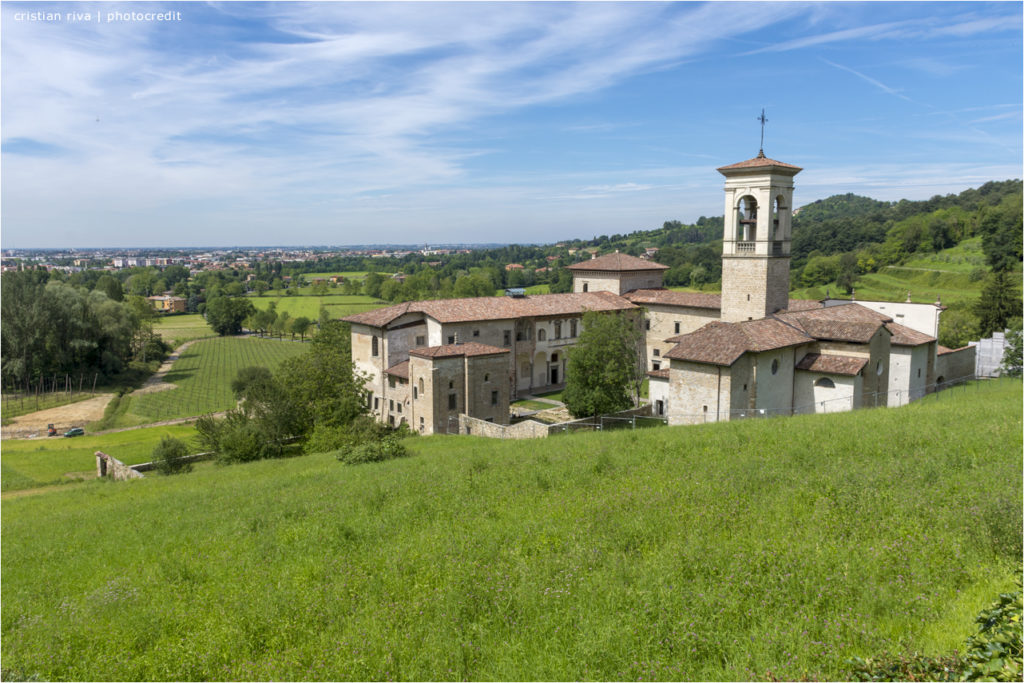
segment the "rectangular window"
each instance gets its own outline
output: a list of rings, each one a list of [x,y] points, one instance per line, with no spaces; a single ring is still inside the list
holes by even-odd
[[[389,376],[388,381],[389,388],[395,388],[395,381],[394,377],[390,377]]]
[[[660,362],[656,361],[652,361],[652,366],[653,370],[660,370]]]
[[[679,334],[680,332],[680,322],[675,322],[674,325],[674,330],[675,334]]]
[[[403,407],[401,402],[399,402],[396,406],[396,412],[400,414],[403,412]]]
[[[659,357],[660,355],[660,349],[656,348],[653,350],[653,354],[655,357]]]
[[[651,323],[650,319],[646,319],[645,322],[645,330],[649,331],[651,327]]]
[[[371,352],[373,357],[377,357],[379,354],[379,341],[378,337],[374,335],[372,338],[372,347]]]
[[[422,336],[416,336],[415,340],[415,344],[417,347],[421,347],[426,345],[425,336],[420,335]]]
[[[373,402],[373,406],[374,410],[378,410],[379,408],[379,399],[378,397],[374,397]]]
[[[578,329],[576,320],[572,320],[570,323],[570,336],[574,339],[577,335]]]
[[[457,395],[453,393],[454,394],[449,394],[448,401],[448,410],[455,410],[457,407]]]
[[[393,400],[389,400],[389,409],[390,411],[394,411],[395,405],[394,407],[394,402]]]
[[[497,406],[498,404],[499,392],[497,391],[492,391],[491,394],[491,405],[493,406]]]
[[[455,336],[450,334],[447,338],[447,344],[454,344],[455,342]]]
[[[475,337],[479,337],[479,331],[478,329],[474,329],[472,333],[472,336]]]
[[[418,389],[415,385],[413,388],[413,398],[414,400],[418,398]]]
[[[510,329],[503,332],[503,346],[511,346],[511,333]]]
[[[555,334],[555,339],[561,339],[561,322],[555,322],[554,326]]]
[[[393,415],[389,415],[388,420],[389,425],[394,426],[395,422],[394,416]]]

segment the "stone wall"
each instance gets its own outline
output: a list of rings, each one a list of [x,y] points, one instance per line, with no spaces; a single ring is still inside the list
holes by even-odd
[[[965,381],[974,377],[976,360],[976,347],[970,346],[940,354],[936,357],[935,370],[937,388],[941,390],[944,385]]]
[[[512,425],[505,425],[494,423],[479,419],[464,414],[459,416],[459,433],[486,437],[491,438],[510,439],[546,438],[549,434],[550,426],[534,420],[528,420]]]
[[[109,477],[117,481],[121,481],[130,479],[143,478],[142,474],[118,460],[100,451],[95,452],[96,459],[97,477],[101,478],[105,477]]]

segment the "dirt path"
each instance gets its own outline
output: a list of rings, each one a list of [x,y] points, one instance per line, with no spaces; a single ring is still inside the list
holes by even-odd
[[[114,396],[111,392],[83,401],[27,414],[13,419],[11,424],[2,428],[0,435],[4,439],[47,438],[47,425],[52,423],[60,434],[75,426],[84,426],[88,423],[102,419],[107,406]],[[133,395],[149,393],[176,388],[174,384],[162,381],[181,353],[197,340],[192,340],[181,345],[163,362],[157,372],[147,379],[141,388],[134,391]],[[153,426],[159,426],[184,423],[196,419],[196,417],[163,421],[132,427],[108,430],[95,433],[108,433]]]
[[[11,424],[2,428],[2,439],[17,438],[31,438],[35,435],[46,439],[47,424],[53,423],[60,434],[72,427],[79,426],[101,419],[108,404],[115,395],[110,393],[70,404],[27,414],[13,419]]]

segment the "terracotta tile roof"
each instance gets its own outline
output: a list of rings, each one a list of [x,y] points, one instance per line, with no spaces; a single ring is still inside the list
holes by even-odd
[[[352,323],[364,324],[375,327],[382,327],[408,312],[409,312],[414,302],[408,302],[393,306],[372,310],[342,318],[342,320]]]
[[[970,345],[958,348],[959,349],[951,349],[947,347],[941,345],[937,345],[937,355],[943,355],[951,353],[965,349],[970,348]]]
[[[416,348],[409,351],[409,355],[426,358],[458,357],[462,356],[469,357],[509,353],[509,349],[472,342],[468,343]]]
[[[777,313],[774,317],[801,329],[807,334],[818,339],[867,343],[883,324],[893,320],[887,316],[857,304],[845,304],[843,305]]]
[[[442,323],[516,319],[526,317],[578,315],[586,311],[611,311],[635,309],[635,305],[610,292],[591,292],[539,295],[520,297],[485,297],[421,301],[411,302],[345,317],[345,321],[378,327],[382,327],[406,313],[422,313]]]
[[[788,302],[786,312],[793,312],[818,309],[825,306],[818,300],[807,300],[789,299]]]
[[[698,308],[703,308],[719,310],[721,306],[721,295],[692,292],[684,292],[665,289],[637,289],[622,295],[626,299],[637,304],[659,304]]]
[[[733,364],[744,352],[760,352],[808,343],[814,340],[788,324],[770,318],[736,323],[711,322],[694,332],[669,339],[679,343],[663,356],[667,358],[728,366]]]
[[[660,379],[669,379],[669,369],[660,369],[658,370],[653,370],[646,373],[649,377]]]
[[[399,378],[408,379],[409,377],[409,361],[407,360],[399,363],[387,369],[385,373]]]
[[[891,344],[901,346],[916,346],[936,341],[936,338],[894,322],[890,322],[885,325],[888,330],[892,333]]]
[[[568,270],[585,271],[639,271],[666,270],[670,267],[651,261],[642,259],[622,253],[617,252],[567,266]]]
[[[838,374],[852,376],[858,374],[867,362],[867,358],[838,355],[823,355],[815,353],[811,353],[804,356],[795,366],[797,370],[802,370],[830,374]]]
[[[762,152],[757,157],[744,161],[717,168],[719,172],[734,170],[774,167],[782,169],[788,169],[794,171],[794,175],[803,169],[794,165],[778,161],[765,157]]]

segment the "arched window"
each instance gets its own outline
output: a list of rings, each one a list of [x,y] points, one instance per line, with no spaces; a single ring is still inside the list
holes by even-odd
[[[421,394],[424,390],[424,381],[422,377],[418,379],[419,390]]]
[[[546,339],[546,330],[544,329],[539,329],[538,332],[538,341],[545,341]]]
[[[736,239],[740,241],[756,241],[757,210],[757,202],[755,198],[749,195],[746,195],[739,200],[737,207],[737,220],[736,224],[737,232]]]
[[[814,386],[818,387],[827,388],[835,388],[835,385],[832,379],[826,377],[822,377],[815,381]]]
[[[372,345],[371,354],[375,357],[379,355],[379,339],[375,334],[372,338]]]

